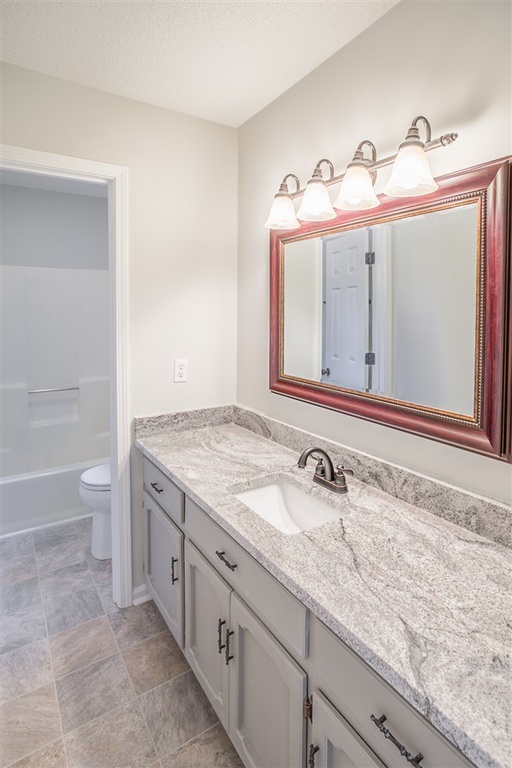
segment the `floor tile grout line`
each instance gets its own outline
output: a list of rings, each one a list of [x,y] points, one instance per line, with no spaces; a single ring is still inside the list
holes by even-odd
[[[202,732],[192,737],[175,749],[161,757],[160,760],[165,759],[175,754],[180,750],[188,746],[197,739],[220,725],[223,729],[224,727],[220,720],[218,718],[217,722],[210,726]]]
[[[147,690],[140,694],[137,694],[138,698],[139,698],[149,693],[157,690],[161,688],[171,682],[177,680],[190,672],[194,674],[192,669],[190,667],[188,669],[178,675],[167,680],[159,684],[153,688]]]
[[[138,696],[135,690],[135,687],[124,658],[118,642],[117,638],[113,632],[114,638],[120,653],[122,661],[124,666],[133,691],[137,704],[139,710],[145,727],[148,734],[156,756],[159,763],[160,761],[160,756],[155,743],[147,722]],[[138,644],[133,644],[135,645],[129,647],[134,647]]]
[[[58,697],[52,656],[51,652],[46,611],[45,605],[41,595],[42,606],[48,644],[51,668],[52,670],[54,691],[61,732],[61,737],[65,754],[67,768],[69,768],[69,765],[67,757],[67,753],[64,741],[64,733],[60,705]],[[40,588],[40,575],[36,557],[36,567],[38,574],[39,586]],[[48,746],[47,744],[42,746]]]
[[[0,656],[0,659],[7,656],[12,653],[16,653],[17,651],[22,650],[29,649],[31,645],[35,645],[37,643],[46,642],[48,646],[48,654],[50,658],[50,665],[52,666],[52,670],[53,680],[50,681],[41,685],[37,685],[36,687],[22,693],[0,702],[0,706],[10,703],[24,696],[34,692],[47,685],[50,685],[55,679],[54,675],[49,642],[49,638],[47,637],[45,638],[41,638],[20,648],[14,650]]]
[[[122,655],[118,651],[114,651],[114,652],[100,659],[96,660],[65,674],[55,678],[56,681],[60,681],[70,676],[89,668],[94,665],[102,663],[118,655]]]
[[[12,768],[19,760],[23,760],[32,756],[42,749],[49,747],[58,742],[63,740],[62,736],[58,738],[47,744],[37,748],[37,749],[21,758],[17,758],[14,762],[9,763],[8,765],[4,766],[4,768]]]

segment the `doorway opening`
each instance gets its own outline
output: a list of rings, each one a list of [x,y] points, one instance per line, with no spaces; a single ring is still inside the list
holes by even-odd
[[[121,608],[132,604],[131,512],[130,501],[130,422],[128,378],[128,282],[127,243],[127,169],[124,167],[4,145],[1,148],[0,169],[8,173],[24,174],[26,178],[45,178],[55,186],[72,183],[93,185],[106,189],[108,215],[108,292],[109,314],[108,325],[109,347],[109,389],[111,488],[113,601]]]

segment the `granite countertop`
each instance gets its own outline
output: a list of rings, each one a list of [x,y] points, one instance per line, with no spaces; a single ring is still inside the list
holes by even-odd
[[[511,706],[512,696],[512,561],[510,549],[453,524],[348,476],[349,493],[340,497],[312,482],[313,466],[298,470],[296,452],[232,423],[214,426],[165,432],[138,439],[136,445],[257,560],[469,758],[477,767],[510,768],[512,762]],[[283,475],[309,493],[340,509],[340,519],[295,535],[282,533],[256,515],[232,494]]]

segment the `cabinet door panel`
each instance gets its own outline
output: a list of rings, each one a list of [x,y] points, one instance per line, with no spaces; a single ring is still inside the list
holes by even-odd
[[[144,506],[146,518],[145,545],[145,566],[146,584],[173,635],[180,646],[183,647],[183,568],[182,564],[183,540],[183,534],[151,498],[148,494],[144,492]]]
[[[306,675],[270,633],[234,593],[231,599],[231,629],[234,633],[231,638],[230,651],[234,657],[230,664],[230,735],[245,764],[255,768],[303,768],[305,753],[305,721],[302,716],[302,703],[306,693]]]
[[[320,692],[315,691],[313,697],[313,711],[312,746],[320,748],[314,755],[314,768],[385,768],[384,765],[352,727]]]
[[[226,663],[225,640],[229,625],[229,604],[231,589],[192,544],[186,541],[185,546],[186,592],[186,630],[185,655],[222,723],[227,729],[229,724],[229,667]]]

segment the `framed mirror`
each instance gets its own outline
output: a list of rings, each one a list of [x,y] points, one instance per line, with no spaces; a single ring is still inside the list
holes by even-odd
[[[297,231],[271,231],[270,340],[270,390],[278,393],[505,460],[511,461],[512,334],[511,329],[511,158],[506,158],[437,179],[438,192],[421,198],[398,199],[381,197],[381,206],[370,211],[342,212],[332,221],[304,223]]]

